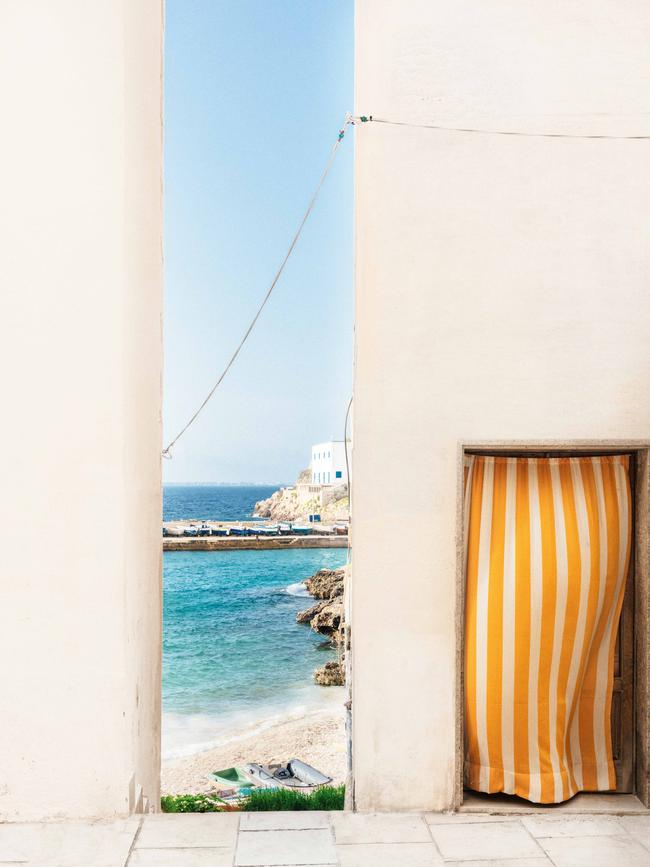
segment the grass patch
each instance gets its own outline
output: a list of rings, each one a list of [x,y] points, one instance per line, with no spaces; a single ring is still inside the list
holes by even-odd
[[[218,799],[205,794],[185,794],[183,795],[166,795],[161,797],[161,807],[163,812],[168,813],[198,813],[217,812],[222,810],[223,806],[223,802]]]
[[[336,787],[326,786],[307,794],[288,789],[255,789],[240,805],[240,810],[245,811],[311,811],[320,810],[327,811],[344,809],[345,785]]]
[[[227,804],[215,795],[199,794],[166,795],[161,797],[161,808],[164,813],[204,813],[236,810],[247,811],[321,811],[344,810],[345,785],[336,787],[326,786],[307,794],[289,789],[254,789],[249,796],[242,800],[238,806]]]

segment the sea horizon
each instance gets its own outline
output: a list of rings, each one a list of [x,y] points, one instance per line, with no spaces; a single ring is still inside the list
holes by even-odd
[[[182,484],[163,485],[163,521],[196,520],[227,521],[240,521],[254,518],[253,514],[255,503],[268,498],[278,489],[276,485],[264,484]]]
[[[283,482],[262,482],[258,481],[242,482],[197,481],[195,482],[163,482],[163,490],[167,487],[194,487],[198,486],[209,487],[285,487],[295,483]]]

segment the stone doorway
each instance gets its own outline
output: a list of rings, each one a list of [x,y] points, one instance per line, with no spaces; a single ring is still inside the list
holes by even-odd
[[[548,457],[613,454],[629,454],[634,518],[631,556],[620,626],[617,637],[612,710],[612,736],[617,778],[616,793],[583,793],[573,798],[581,811],[600,808],[607,812],[639,808],[640,804],[649,805],[648,753],[649,745],[648,682],[648,602],[650,578],[650,560],[648,522],[650,503],[650,476],[649,445],[646,441],[610,441],[466,442],[459,445],[458,469],[457,550],[456,682],[457,686],[456,717],[456,808],[480,812],[537,810],[545,808],[511,796],[499,795],[481,795],[463,790],[464,716],[463,686],[465,591],[464,556],[464,506],[463,501],[465,456],[472,453],[503,456]],[[570,801],[560,809],[572,809]]]

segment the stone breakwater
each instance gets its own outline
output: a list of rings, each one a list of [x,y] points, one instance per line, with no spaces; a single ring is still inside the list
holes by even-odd
[[[321,685],[343,685],[345,681],[345,668],[344,663],[345,641],[344,590],[347,570],[349,566],[334,570],[320,570],[305,580],[304,584],[311,595],[320,601],[296,615],[297,622],[307,624],[315,631],[327,637],[338,653],[337,662],[329,662],[314,671],[314,680]]]
[[[252,550],[303,548],[343,548],[348,546],[347,536],[326,536],[310,535],[308,536],[285,536],[257,537],[251,536],[235,537],[163,537],[163,551],[187,551]]]

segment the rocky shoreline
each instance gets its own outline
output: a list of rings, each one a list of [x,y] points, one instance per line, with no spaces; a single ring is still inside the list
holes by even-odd
[[[332,570],[321,569],[303,582],[310,594],[319,601],[307,609],[298,613],[295,620],[299,623],[308,624],[313,630],[325,636],[337,652],[338,658],[315,670],[314,679],[321,686],[339,686],[345,684],[345,667],[344,663],[345,643],[344,592],[347,567]]]
[[[311,470],[305,470],[300,473],[295,486],[281,488],[273,493],[270,497],[255,504],[254,515],[274,521],[289,521],[306,520],[309,514],[319,513],[323,522],[347,521],[349,517],[349,505],[348,488],[346,484],[335,486],[316,486],[311,484]],[[320,490],[320,493],[311,493],[313,489]]]

